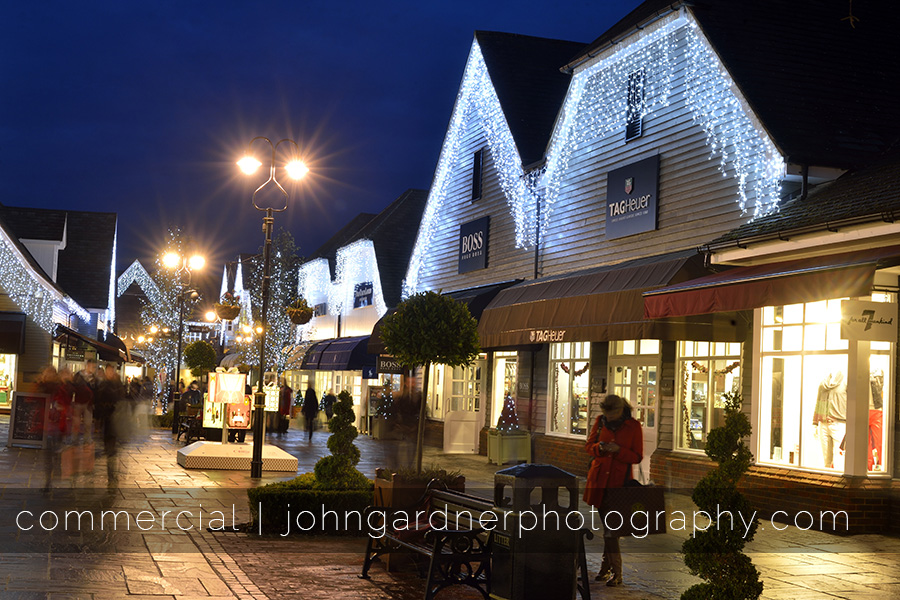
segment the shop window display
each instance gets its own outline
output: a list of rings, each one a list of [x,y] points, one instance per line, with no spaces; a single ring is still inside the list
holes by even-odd
[[[0,354],[0,407],[11,407],[12,392],[14,388],[16,369],[16,361],[17,355],[13,354]]]
[[[719,343],[686,341],[679,344],[679,374],[680,388],[678,392],[679,448],[705,450],[707,437],[710,430],[724,424],[724,394],[728,392],[739,392],[741,378],[741,345],[737,343]]]
[[[494,352],[494,359],[492,400],[491,423],[495,427],[505,405],[510,398],[514,404],[516,396],[517,372],[517,352]]]
[[[550,357],[550,410],[548,415],[549,425],[548,430],[553,433],[586,436],[589,424],[587,423],[588,415],[590,369],[590,342],[585,342],[551,344]]]
[[[761,328],[760,431],[758,461],[781,465],[844,472],[847,428],[848,341],[840,337],[841,299],[763,308]],[[891,342],[871,342],[868,364],[869,384],[867,388],[869,415],[867,426],[867,467],[870,472],[883,472],[886,444],[883,427],[891,382]],[[891,299],[882,294],[872,299],[884,301]]]

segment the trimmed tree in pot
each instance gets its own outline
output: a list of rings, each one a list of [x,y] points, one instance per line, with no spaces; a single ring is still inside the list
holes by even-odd
[[[685,563],[692,573],[707,581],[691,587],[682,594],[682,600],[757,600],[763,591],[763,585],[759,578],[759,573],[750,560],[742,551],[746,543],[754,538],[759,522],[754,517],[745,535],[744,526],[736,527],[718,527],[714,525],[687,539],[682,546]],[[691,498],[699,509],[712,516],[729,511],[737,523],[755,514],[748,500],[737,488],[738,481],[749,468],[753,455],[741,439],[751,434],[750,420],[741,409],[742,400],[739,392],[728,392],[722,395],[725,402],[725,425],[709,431],[705,454],[720,464],[697,483]]]
[[[453,367],[468,365],[475,359],[480,351],[476,322],[466,305],[451,298],[432,291],[414,295],[400,303],[394,313],[385,317],[380,333],[386,349],[400,364],[409,369],[420,367],[424,369],[423,388],[424,392],[419,408],[416,454],[416,471],[422,471],[422,462],[427,395],[429,382],[429,371],[432,363],[443,364]]]

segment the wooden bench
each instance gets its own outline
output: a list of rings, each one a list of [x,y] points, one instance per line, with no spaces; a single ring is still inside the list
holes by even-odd
[[[436,489],[431,483],[418,507],[402,509],[372,506],[366,510],[366,522],[376,524],[370,531],[361,578],[369,579],[368,572],[375,558],[394,552],[410,552],[429,558],[425,599],[430,600],[445,587],[456,584],[466,585],[476,589],[488,600],[490,589],[490,576],[491,532],[482,528],[479,521],[482,514],[493,510],[490,500],[458,492]],[[371,513],[376,513],[373,521],[369,521]]]

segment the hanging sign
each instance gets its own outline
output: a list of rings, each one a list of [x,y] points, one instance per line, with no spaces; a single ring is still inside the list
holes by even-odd
[[[373,282],[355,283],[354,293],[353,308],[359,308],[369,306],[371,306],[373,302]]]
[[[897,323],[898,309],[896,303],[890,303],[853,300],[841,300],[842,319],[841,324],[841,339],[868,341],[882,341],[895,342],[897,338]]]
[[[458,273],[464,273],[475,270],[486,268],[489,226],[489,217],[485,217],[460,225],[458,263]]]
[[[408,371],[402,367],[396,359],[391,356],[378,356],[376,365],[377,373],[398,374],[404,374]]]
[[[659,175],[659,155],[656,155],[609,172],[607,180],[606,239],[614,239],[654,230],[657,225]]]

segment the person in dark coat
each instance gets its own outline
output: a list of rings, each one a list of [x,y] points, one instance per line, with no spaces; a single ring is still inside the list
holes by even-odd
[[[123,408],[121,405],[125,398],[126,392],[124,385],[112,364],[107,364],[105,371],[105,377],[101,381],[95,399],[95,417],[100,421],[107,463],[108,487],[114,487],[118,484],[117,461],[117,446],[120,439],[125,432],[119,431],[117,427],[118,421],[117,417],[121,417]]]
[[[318,400],[314,389],[311,385],[306,391],[304,397],[304,401],[302,411],[306,420],[306,425],[310,442],[312,441],[313,433],[318,413]]]
[[[334,412],[333,407],[337,399],[333,391],[329,389],[325,395],[323,399],[323,408],[325,412],[326,419],[330,420],[333,416]]]
[[[279,396],[279,410],[278,433],[286,433],[289,427],[291,407],[293,402],[293,390],[282,377],[280,381],[281,384]]]

